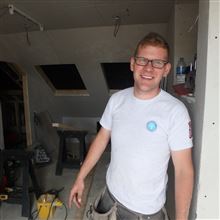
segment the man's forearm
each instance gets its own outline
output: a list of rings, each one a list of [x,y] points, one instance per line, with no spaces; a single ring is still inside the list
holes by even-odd
[[[88,174],[92,169],[95,165],[101,156],[105,149],[108,143],[110,136],[105,130],[100,130],[95,139],[91,145],[88,152],[84,162],[83,163],[81,168],[77,177],[77,179],[81,179],[84,180]]]
[[[102,149],[97,149],[97,147],[96,147],[92,145],[91,144],[90,149],[82,166],[80,169],[80,171],[77,177],[77,178],[81,179],[85,179],[85,178],[95,165],[99,159],[105,149],[105,147],[101,148]],[[97,153],[97,150],[101,150],[99,151]]]
[[[191,203],[193,188],[193,182],[194,177],[193,170],[192,168],[185,173],[176,174],[175,179],[175,196],[176,214],[176,220],[187,220],[188,218],[190,205]]]

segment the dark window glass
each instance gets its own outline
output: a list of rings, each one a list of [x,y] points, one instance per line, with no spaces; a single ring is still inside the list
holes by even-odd
[[[42,65],[40,66],[48,78],[57,90],[85,90],[86,88],[76,67],[74,64],[63,64],[61,65]]]
[[[133,78],[133,74],[131,70],[130,69],[130,63],[101,63],[102,67],[106,81],[107,81],[108,88],[114,90],[119,90],[127,88],[133,86],[134,82]]]

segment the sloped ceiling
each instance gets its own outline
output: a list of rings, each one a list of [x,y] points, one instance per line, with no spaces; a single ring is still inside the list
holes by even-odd
[[[30,111],[41,111],[46,109],[50,112],[54,119],[60,120],[63,116],[88,117],[99,117],[102,113],[107,101],[109,98],[109,93],[101,67],[99,63],[106,62],[128,62],[136,43],[145,34],[150,31],[156,31],[164,36],[167,36],[167,25],[176,2],[175,0],[13,0],[0,0],[0,55],[1,61],[5,61],[18,63],[27,74],[28,72],[30,88],[29,93],[30,97]],[[76,64],[90,96],[55,96],[47,85],[36,72],[34,66],[46,64]],[[8,4],[14,5],[14,7],[38,22],[43,26],[45,31],[39,32],[39,26],[16,13],[9,14]],[[114,26],[116,17],[120,17],[120,25],[122,25],[117,36],[113,37]],[[198,0],[177,0],[191,3]],[[20,32],[31,32],[27,35]]]
[[[170,16],[175,0],[13,0],[0,0],[0,34],[16,33],[20,32],[38,30],[40,26],[30,21],[16,12],[16,9],[36,21],[43,26],[44,30],[64,29],[84,27],[111,26],[115,24],[116,20],[120,19],[120,25],[140,24],[153,23],[166,23]],[[11,5],[15,8],[14,12],[10,13],[9,5]]]

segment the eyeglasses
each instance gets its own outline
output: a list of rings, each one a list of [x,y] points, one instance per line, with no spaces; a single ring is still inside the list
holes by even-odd
[[[144,66],[148,65],[149,62],[151,62],[152,67],[156,68],[161,69],[169,62],[167,61],[158,59],[154,59],[152,60],[142,57],[135,57],[134,60],[135,58],[135,62],[137,65]]]

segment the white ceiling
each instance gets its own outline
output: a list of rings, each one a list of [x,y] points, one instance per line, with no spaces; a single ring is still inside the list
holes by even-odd
[[[116,16],[120,17],[121,25],[138,24],[161,23],[167,23],[174,4],[175,0],[0,0],[0,34],[24,32],[27,28],[28,31],[39,30],[39,26],[34,24],[15,12],[12,16],[9,12],[8,4],[11,4],[22,12],[34,19],[44,26],[44,30],[64,29],[71,28],[103,26],[109,26],[114,25]]]

